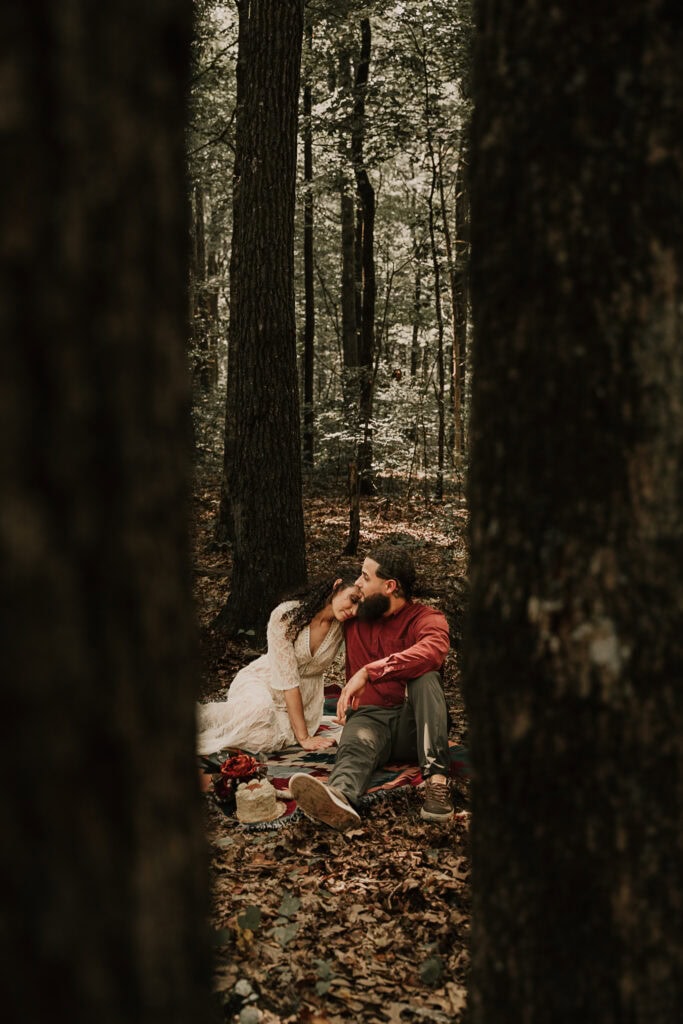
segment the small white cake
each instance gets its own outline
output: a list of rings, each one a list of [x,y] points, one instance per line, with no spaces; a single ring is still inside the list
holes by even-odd
[[[247,823],[254,823],[271,821],[281,816],[286,810],[285,804],[277,800],[275,788],[265,779],[256,779],[247,783],[243,783],[238,786],[236,793],[236,816],[239,821]]]

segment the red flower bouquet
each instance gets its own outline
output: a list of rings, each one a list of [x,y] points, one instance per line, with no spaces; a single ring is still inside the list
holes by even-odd
[[[216,800],[223,805],[234,805],[237,786],[241,783],[245,783],[264,776],[267,771],[267,767],[251,755],[241,751],[236,751],[220,764],[220,775],[214,776],[213,785]]]

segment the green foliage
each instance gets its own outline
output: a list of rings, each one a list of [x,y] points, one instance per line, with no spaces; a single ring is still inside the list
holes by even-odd
[[[374,412],[372,425],[375,464],[384,478],[410,486],[434,473],[436,438],[435,349],[437,334],[434,271],[428,231],[428,200],[433,168],[429,151],[437,154],[450,236],[455,237],[455,193],[458,156],[470,116],[469,79],[471,37],[471,0],[309,0],[305,9],[312,28],[312,49],[304,52],[303,78],[311,83],[312,97],[314,249],[315,271],[315,355],[314,394],[316,467],[342,474],[362,440],[362,431],[344,405],[340,291],[341,271],[340,191],[344,182],[353,185],[350,143],[354,114],[353,68],[360,48],[360,19],[368,16],[372,29],[372,51],[365,103],[364,162],[376,194],[375,251],[377,290]],[[190,174],[205,189],[208,238],[219,253],[220,333],[225,335],[228,313],[226,305],[229,246],[237,23],[234,4],[196,2],[197,30],[191,126],[188,135]],[[434,228],[441,273],[441,302],[447,359],[453,342],[453,320],[443,219],[438,207]],[[303,325],[303,217],[298,217],[296,248],[298,322]],[[451,402],[447,395],[447,433],[452,433]],[[302,166],[299,187],[300,210],[304,191]],[[449,470],[460,471],[458,461],[451,458]]]

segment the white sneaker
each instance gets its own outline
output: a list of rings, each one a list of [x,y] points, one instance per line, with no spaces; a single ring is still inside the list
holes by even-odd
[[[318,779],[306,773],[296,773],[290,778],[289,788],[298,805],[306,815],[316,821],[320,821],[339,831],[346,831],[360,821],[360,817],[342,793],[326,785]]]

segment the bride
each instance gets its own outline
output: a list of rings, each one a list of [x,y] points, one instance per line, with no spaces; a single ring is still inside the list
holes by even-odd
[[[333,576],[295,594],[293,598],[278,605],[271,614],[267,630],[267,652],[240,670],[231,683],[226,701],[198,705],[198,731],[197,752],[201,755],[211,754],[228,747],[240,747],[252,752],[277,750],[296,744],[311,752],[334,745],[334,739],[314,736],[322,719],[324,696],[323,676],[338,654],[343,643],[342,623],[355,615],[361,598],[360,590],[349,576]]]

